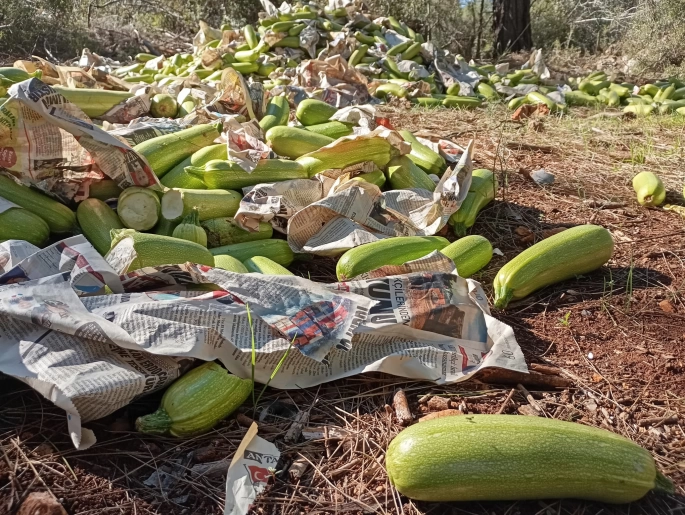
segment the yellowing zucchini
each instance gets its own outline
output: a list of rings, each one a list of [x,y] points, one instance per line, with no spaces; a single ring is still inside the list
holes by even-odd
[[[253,232],[242,229],[231,217],[222,217],[203,221],[200,225],[206,231],[208,247],[213,248],[228,245],[271,238],[273,233],[273,228],[271,224],[260,222],[258,231]]]
[[[97,89],[75,88],[71,88],[60,86],[53,86],[53,89],[64,96],[68,101],[78,106],[85,114],[91,118],[97,118],[105,114],[115,106],[125,101],[134,95],[128,92]]]
[[[276,154],[294,159],[316,150],[333,142],[332,138],[305,130],[292,127],[280,126],[275,126],[268,130],[265,137],[267,142]]]
[[[632,185],[637,195],[637,199],[640,205],[649,206],[659,206],[664,202],[666,194],[665,188],[658,176],[651,172],[640,172],[633,178]]]
[[[326,122],[336,113],[338,109],[325,102],[314,99],[305,99],[298,104],[296,111],[296,118],[303,126],[316,125]]]
[[[251,172],[247,172],[240,167],[238,163],[227,161],[216,160],[206,163],[203,168],[190,167],[186,170],[189,174],[202,180],[209,190],[222,189],[238,190],[245,187],[263,183],[269,183],[295,179],[308,179],[308,172],[299,162],[279,159],[264,159],[259,161],[256,168]]]
[[[435,190],[436,185],[425,172],[416,165],[408,156],[404,155],[393,159],[389,162],[386,171],[386,175],[391,189],[395,190],[404,189],[423,189],[431,192]]]
[[[359,275],[376,269],[386,265],[400,265],[427,255],[436,250],[440,250],[446,247],[449,243],[447,239],[437,236],[407,236],[405,237],[392,237],[365,244],[346,251],[340,258],[336,266],[336,274],[338,279],[342,281],[353,279]]]
[[[539,289],[598,269],[611,258],[613,251],[613,240],[610,233],[605,228],[594,225],[582,225],[571,228],[547,238],[525,250],[501,268],[494,280],[495,307],[502,309],[513,299],[523,298]]]
[[[673,493],[673,484],[657,471],[654,460],[650,453],[624,437],[602,429],[548,418],[505,415],[463,415],[438,418],[416,424],[400,432],[389,444],[386,455],[386,467],[390,481],[399,492],[413,499],[425,501],[506,501],[537,499],[577,498],[610,503],[627,503],[640,499],[651,490]]]
[[[482,236],[478,235],[471,235],[459,239],[439,251],[448,257],[454,262],[458,275],[465,278],[469,278],[486,266],[491,261],[493,253],[492,246],[488,240]]]
[[[19,207],[13,207],[0,213],[0,242],[8,240],[23,240],[39,247],[44,246],[50,235],[50,230],[48,225],[42,218],[26,209]]]
[[[214,260],[212,254],[204,247],[199,244],[171,237],[147,233],[141,233],[131,229],[112,230],[112,240],[110,253],[115,252],[116,247],[120,244],[129,244],[126,240],[131,239],[136,255],[126,271],[131,271],[143,268],[164,265],[174,265],[189,262],[210,266],[214,266]]]
[[[227,255],[218,255],[214,257],[215,265],[213,267],[236,273],[249,273],[248,269],[237,259],[231,256]]]
[[[80,203],[76,212],[79,224],[85,236],[88,240],[99,253],[104,256],[110,249],[111,245],[111,231],[114,229],[123,229],[124,226],[118,216],[107,204],[100,200],[93,198],[88,198]]]
[[[152,229],[158,223],[160,212],[160,202],[157,193],[147,188],[137,187],[129,187],[124,190],[118,198],[117,211],[119,217],[124,226],[135,230],[144,231]]]
[[[214,218],[233,216],[237,212],[242,195],[236,191],[226,190],[171,189],[164,193],[161,203],[161,212],[163,217],[171,221],[177,221],[191,213],[193,208],[197,208],[200,222]]]
[[[190,214],[183,218],[182,222],[173,230],[172,237],[193,242],[203,246],[203,247],[207,247],[207,235],[205,231],[199,224],[199,217],[197,208],[194,208]]]
[[[214,145],[210,145],[199,150],[176,165],[160,179],[161,184],[169,188],[196,189],[206,189],[204,182],[196,177],[189,174],[185,169],[187,167],[201,167],[210,161],[215,160],[226,160],[228,156],[227,151],[227,145],[224,143]]]
[[[29,211],[43,219],[49,227],[51,232],[57,234],[63,234],[72,232],[76,225],[76,218],[75,213],[66,206],[42,193],[17,183],[12,179],[0,174],[0,195],[7,200]]]
[[[250,272],[258,273],[266,275],[294,275],[294,274],[281,265],[266,257],[262,256],[255,256],[245,260],[243,264],[247,269]]]
[[[498,182],[496,177],[490,170],[482,169],[473,170],[472,177],[472,181],[465,199],[459,209],[450,217],[449,222],[455,234],[460,237],[465,235],[467,230],[474,225],[476,218],[480,211],[494,199],[498,189]]]
[[[221,123],[214,124],[201,124],[173,133],[163,135],[145,141],[132,148],[145,157],[155,174],[161,178],[176,165],[199,150],[210,145],[220,136]]]
[[[218,255],[227,254],[235,258],[244,263],[248,259],[257,256],[262,256],[268,258],[282,266],[286,267],[290,265],[294,258],[294,254],[286,241],[277,239],[265,239],[261,240],[245,242],[214,248],[210,250],[213,255]]]
[[[155,435],[169,435],[179,437],[188,437],[201,434],[211,429],[220,421],[232,413],[248,398],[252,391],[252,381],[229,374],[227,370],[213,362],[207,362],[185,374],[174,382],[164,394],[159,409],[152,414],[140,417],[136,421],[136,428],[139,432]]]
[[[157,118],[174,118],[178,111],[178,104],[175,98],[168,94],[156,94],[151,100],[150,113]]]

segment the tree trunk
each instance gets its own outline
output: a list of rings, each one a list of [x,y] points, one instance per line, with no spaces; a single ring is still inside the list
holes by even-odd
[[[532,48],[532,34],[530,24],[530,0],[493,0],[493,28],[495,36],[495,54],[500,55],[508,51],[514,52],[522,50],[528,50]]]

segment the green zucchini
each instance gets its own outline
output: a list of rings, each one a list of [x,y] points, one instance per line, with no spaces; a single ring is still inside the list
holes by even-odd
[[[189,215],[193,208],[198,208],[200,222],[214,218],[233,216],[237,212],[242,195],[236,191],[224,190],[171,189],[164,193],[161,203],[161,213],[163,217],[171,221],[178,221],[183,217]]]
[[[175,265],[190,262],[214,267],[214,260],[212,254],[204,247],[196,243],[162,235],[138,232],[132,229],[112,230],[111,252],[115,251],[116,247],[128,240],[132,240],[135,257],[126,271],[132,271],[147,267],[152,267],[164,265]]]
[[[411,132],[404,130],[398,131],[405,141],[411,144],[411,151],[408,157],[418,166],[427,173],[441,176],[447,166],[445,159],[437,153],[419,141]]]
[[[421,169],[406,155],[398,157],[394,158],[388,163],[386,171],[386,177],[391,189],[395,190],[404,189],[423,189],[433,192],[437,186],[429,176]]]
[[[386,468],[390,481],[399,492],[413,499],[425,501],[502,501],[573,498],[612,503],[628,503],[640,499],[651,490],[673,493],[673,484],[657,471],[654,460],[649,452],[624,437],[602,429],[548,418],[505,415],[465,415],[444,417],[422,422],[403,430],[391,441],[386,454]]]
[[[637,195],[637,199],[640,205],[647,206],[659,206],[664,202],[666,194],[665,188],[658,176],[651,172],[640,172],[633,178],[632,183],[634,189]]]
[[[260,126],[265,133],[271,128],[277,126],[286,126],[288,122],[290,110],[287,98],[284,96],[276,96],[269,101],[266,107],[265,114],[259,123]]]
[[[458,275],[464,278],[469,278],[486,266],[491,261],[493,253],[492,246],[488,240],[482,236],[478,235],[470,235],[459,239],[440,250],[440,252],[448,257],[454,262]]]
[[[315,125],[327,122],[336,113],[338,109],[325,102],[314,99],[305,99],[298,104],[296,111],[296,118],[303,126]]]
[[[340,258],[336,266],[336,276],[341,281],[350,280],[360,275],[386,265],[401,265],[407,262],[412,261],[427,255],[436,250],[440,250],[446,247],[449,243],[447,239],[437,236],[408,236],[404,237],[393,237],[380,240],[355,247],[345,252]]]
[[[332,138],[305,130],[292,127],[280,126],[274,126],[266,132],[265,138],[268,143],[276,154],[294,159],[319,149],[333,142]]]
[[[63,234],[72,232],[76,225],[76,217],[74,212],[66,206],[42,193],[17,183],[12,179],[0,174],[0,193],[3,198],[29,211],[43,219],[50,228],[51,233],[59,234]]]
[[[474,225],[477,216],[484,207],[493,201],[498,190],[498,182],[496,177],[490,170],[482,169],[473,170],[471,183],[467,196],[457,212],[453,213],[448,222],[457,236],[461,237],[465,235],[468,229]]]
[[[100,200],[93,198],[88,198],[80,203],[76,212],[77,218],[84,235],[97,251],[103,256],[110,250],[111,244],[111,233],[112,229],[123,229],[124,226],[118,216],[107,204]]]
[[[212,144],[220,135],[222,129],[221,122],[214,124],[202,124],[147,140],[133,147],[135,151],[144,156],[157,176],[161,178],[176,165],[199,150]]]
[[[187,172],[197,178],[203,180],[204,184],[211,190],[219,189],[238,190],[244,187],[251,186],[262,183],[268,183],[296,179],[308,179],[308,172],[299,162],[279,159],[264,159],[260,161],[252,172],[245,172],[238,163],[217,160],[208,162],[204,167],[200,168],[191,167],[187,168]]]
[[[8,240],[23,240],[41,248],[46,243],[50,235],[50,229],[47,223],[37,215],[26,209],[19,207],[12,207],[0,213],[0,242]]]
[[[123,191],[114,180],[109,179],[105,179],[89,184],[89,198],[93,198],[105,201],[118,198],[122,191]]]
[[[159,409],[152,414],[140,417],[135,421],[136,429],[140,432],[153,435],[169,435],[177,437],[188,437],[205,433],[237,409],[251,394],[253,385],[251,379],[242,379],[228,373],[226,369],[213,362],[207,362],[188,372],[174,382],[164,394]]]
[[[262,240],[252,241],[223,246],[211,249],[209,250],[214,256],[227,254],[243,262],[250,258],[257,256],[262,256],[268,258],[282,266],[286,267],[290,265],[294,259],[294,254],[286,241],[277,239],[264,239]]]
[[[135,230],[144,231],[152,229],[158,222],[160,214],[160,202],[157,193],[150,189],[141,187],[129,187],[124,190],[118,198],[117,207],[117,214],[124,226]]]
[[[206,189],[204,182],[186,172],[185,167],[200,167],[213,160],[224,160],[228,158],[227,145],[224,143],[214,145],[210,145],[199,150],[176,165],[160,180],[161,184],[169,188],[200,189]]]
[[[266,257],[262,256],[255,256],[245,260],[243,264],[247,269],[250,272],[258,273],[266,275],[294,275],[294,274],[281,265]]]
[[[326,136],[335,139],[352,134],[353,132],[351,125],[336,121],[330,121],[319,124],[304,127],[307,131]]]
[[[198,212],[197,208],[193,208],[190,214],[184,217],[179,225],[176,226],[172,233],[172,237],[196,243],[206,248],[207,246],[207,235],[204,229],[200,225]]]
[[[214,256],[215,268],[219,268],[228,271],[236,273],[249,273],[248,269],[237,259],[231,256],[227,255],[218,255]]]
[[[513,299],[521,299],[539,289],[598,269],[612,257],[614,243],[610,233],[602,227],[594,225],[582,225],[571,228],[547,238],[525,250],[501,268],[494,280],[495,307],[502,309]]]
[[[382,189],[386,182],[386,178],[384,173],[380,170],[375,170],[375,171],[358,175],[351,180],[362,181],[371,183]]]

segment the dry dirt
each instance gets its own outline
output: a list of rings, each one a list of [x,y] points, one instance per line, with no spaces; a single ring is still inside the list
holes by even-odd
[[[264,437],[276,442],[283,453],[283,471],[297,459],[307,470],[297,479],[280,472],[254,509],[257,514],[347,513],[440,514],[670,514],[685,511],[685,380],[685,303],[685,220],[675,212],[639,207],[629,182],[633,174],[647,169],[659,173],[670,192],[667,202],[683,205],[681,190],[685,179],[685,156],[681,144],[685,131],[682,119],[627,120],[580,110],[567,117],[511,122],[509,113],[500,108],[468,112],[389,109],[385,111],[396,128],[423,129],[463,145],[475,138],[475,165],[496,170],[502,186],[496,201],[482,212],[470,233],[485,235],[501,252],[478,277],[489,294],[497,269],[548,230],[591,222],[609,228],[616,242],[613,259],[601,270],[545,289],[494,314],[511,325],[531,367],[569,384],[560,388],[526,385],[534,404],[516,384],[501,384],[506,378],[482,378],[442,388],[378,374],[361,376],[295,392],[268,390],[258,407],[282,414],[263,421]],[[448,408],[467,413],[529,413],[596,426],[624,435],[652,452],[661,470],[675,481],[678,495],[668,497],[649,495],[640,502],[620,507],[577,501],[451,504],[414,503],[392,491],[383,468],[384,449],[400,428],[390,406],[396,389],[403,388],[414,416]],[[245,430],[233,417],[208,435],[186,441],[142,436],[132,431],[133,419],[156,408],[160,395],[142,400],[88,427],[94,429],[99,443],[85,452],[71,449],[63,413],[19,382],[0,378],[3,393],[0,397],[0,513],[15,514],[29,492],[49,490],[69,514],[221,514],[225,479],[221,476],[192,481],[183,472],[169,484],[143,483],[152,472],[175,466],[182,471],[194,464],[232,456]],[[327,426],[328,438],[285,445],[282,438],[289,425],[282,402],[310,412],[310,425]],[[333,281],[333,260],[298,265],[297,271],[319,281]],[[539,187],[525,173],[542,168],[556,176],[554,185]],[[256,416],[251,407],[244,409],[243,418]]]

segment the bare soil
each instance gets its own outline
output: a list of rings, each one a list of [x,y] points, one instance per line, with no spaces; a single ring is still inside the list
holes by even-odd
[[[386,108],[386,114],[397,128],[421,129],[463,145],[475,138],[475,165],[496,170],[502,187],[496,200],[481,213],[471,233],[485,235],[501,252],[478,277],[489,295],[495,272],[509,259],[553,229],[587,223],[603,225],[613,233],[616,252],[606,268],[542,290],[494,315],[511,325],[530,366],[554,371],[570,385],[564,388],[526,386],[536,405],[514,384],[500,384],[497,378],[480,378],[450,386],[404,381],[382,374],[359,376],[296,392],[268,389],[255,413],[251,406],[243,409],[243,422],[268,407],[273,411],[284,403],[310,411],[310,426],[328,426],[326,438],[285,445],[283,437],[291,422],[275,415],[261,422],[263,437],[276,442],[283,454],[283,471],[296,460],[305,463],[305,474],[294,480],[288,472],[279,473],[254,508],[254,513],[275,514],[334,513],[452,514],[670,514],[685,511],[685,382],[682,377],[685,365],[685,220],[675,212],[638,206],[629,180],[644,169],[659,173],[670,192],[666,202],[683,205],[682,188],[685,181],[685,154],[682,147],[685,123],[675,118],[630,120],[578,109],[568,116],[511,122],[510,113],[501,108],[463,112]],[[467,413],[532,414],[596,426],[624,435],[652,452],[660,469],[676,483],[677,496],[649,496],[626,507],[568,500],[515,503],[432,504],[411,502],[393,490],[384,471],[384,448],[400,429],[391,406],[396,389],[404,389],[414,418],[439,410],[454,409]],[[184,441],[139,435],[131,429],[136,416],[155,410],[160,395],[143,399],[102,420],[86,425],[95,431],[99,443],[87,451],[74,451],[67,435],[64,414],[27,387],[11,379],[0,379],[0,450],[0,513],[15,514],[28,492],[49,490],[70,514],[222,514],[225,477],[192,480],[181,471],[173,481],[144,483],[153,471],[184,470],[195,464],[231,456],[246,430],[233,417],[208,435]],[[334,261],[317,259],[294,270],[317,281],[334,281]],[[526,175],[540,167],[555,175],[554,185],[541,187]]]

